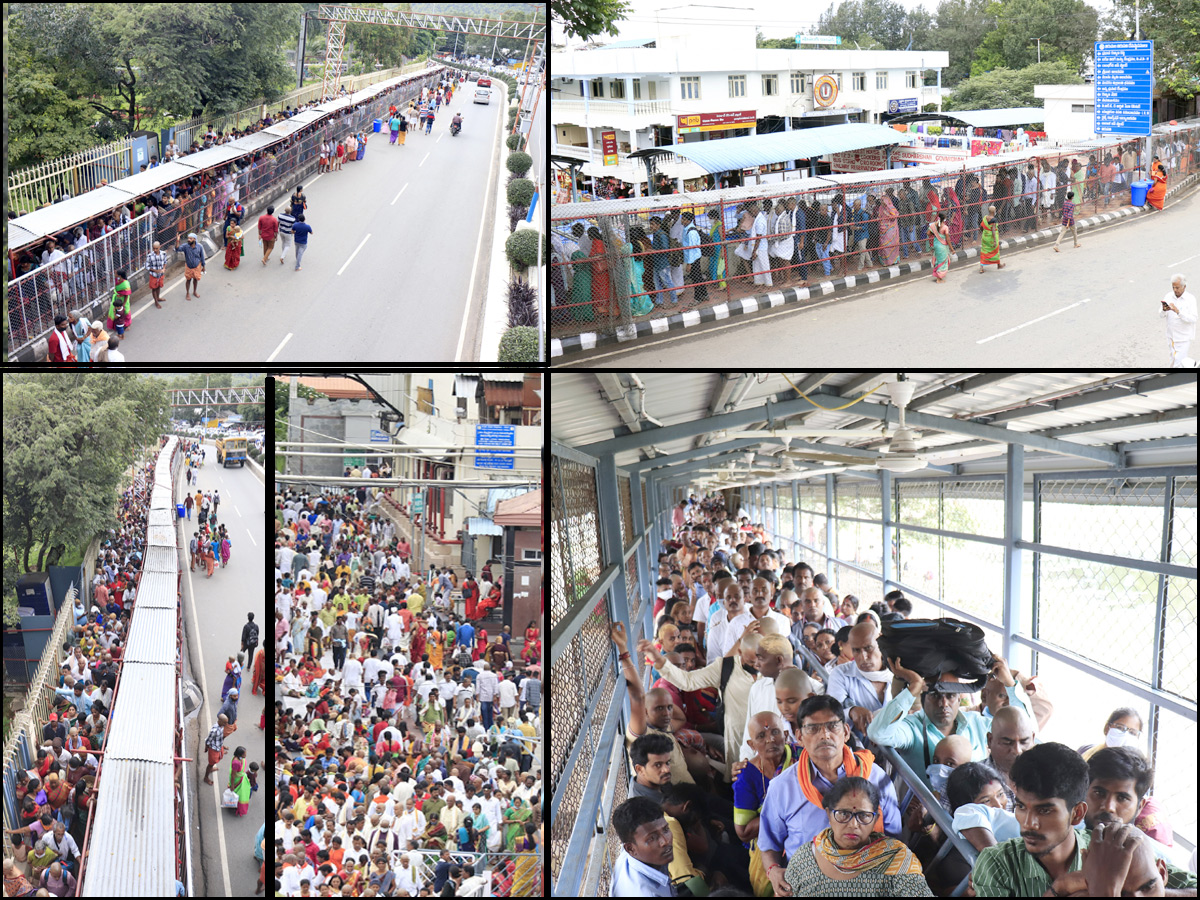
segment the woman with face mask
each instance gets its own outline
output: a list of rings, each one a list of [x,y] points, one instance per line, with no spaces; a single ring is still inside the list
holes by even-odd
[[[1085,761],[1105,746],[1112,747],[1129,747],[1140,750],[1142,745],[1141,734],[1143,727],[1142,716],[1132,708],[1118,708],[1111,713],[1104,726],[1104,742],[1078,748],[1080,753]]]

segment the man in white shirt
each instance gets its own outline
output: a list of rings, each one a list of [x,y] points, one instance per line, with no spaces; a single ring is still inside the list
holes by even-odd
[[[425,831],[426,827],[426,819],[422,812],[416,809],[413,797],[409,796],[405,803],[405,810],[398,815],[393,830],[401,839],[400,847],[407,847],[407,842]]]
[[[742,634],[745,629],[755,619],[743,608],[741,587],[735,583],[727,586],[723,603],[726,614],[718,616],[712,625],[708,639],[707,659],[706,664],[710,664],[724,656]]]
[[[850,648],[855,660],[831,669],[826,694],[833,697],[843,704],[852,725],[864,733],[874,712],[882,708],[887,695],[887,688],[893,676],[885,667],[877,641],[877,631],[874,622],[869,619],[852,627],[850,631]]]
[[[1040,177],[1040,182],[1043,190],[1041,197],[1041,216],[1053,220],[1053,211],[1057,181],[1056,172],[1051,168],[1045,168]]]
[[[755,217],[751,233],[752,243],[752,270],[754,274],[754,284],[759,285],[772,286],[772,279],[769,262],[767,237],[770,233],[767,216],[765,209],[769,201],[764,200],[760,209]]]
[[[476,695],[480,703],[484,729],[490,728],[493,723],[493,703],[495,699],[498,681],[495,673],[490,671],[489,663],[485,660],[479,660],[478,665],[480,672],[476,682]]]
[[[500,714],[503,720],[515,715],[517,700],[517,684],[510,678],[506,678],[498,682],[497,691],[500,707]]]
[[[1195,296],[1186,291],[1186,277],[1182,274],[1175,274],[1172,278],[1171,289],[1163,297],[1161,315],[1166,318],[1167,335],[1169,346],[1171,367],[1176,368],[1195,367],[1189,356],[1190,345],[1194,338],[1197,318],[1197,304]]]
[[[408,854],[402,854],[400,858],[400,865],[392,870],[395,877],[394,891],[404,891],[406,896],[417,896],[420,887],[415,879],[415,869],[410,865]]]

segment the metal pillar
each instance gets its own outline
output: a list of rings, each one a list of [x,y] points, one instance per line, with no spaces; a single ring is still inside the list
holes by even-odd
[[[1004,549],[1004,565],[1005,569],[1002,604],[1003,608],[1003,654],[1010,667],[1028,672],[1031,653],[1027,648],[1012,641],[1012,635],[1022,630],[1022,612],[1020,598],[1020,580],[1023,552],[1020,547],[1023,503],[1023,473],[1024,451],[1022,446],[1009,443],[1006,454]],[[1020,659],[1014,658],[1014,653],[1020,654]]]

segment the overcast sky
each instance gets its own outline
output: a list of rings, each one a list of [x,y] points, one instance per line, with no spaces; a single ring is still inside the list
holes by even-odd
[[[699,4],[714,10],[726,9],[731,20],[744,23],[748,18],[760,26],[759,30],[768,38],[791,36],[798,31],[806,32],[818,22],[820,16],[830,5],[828,0],[801,0],[800,4],[792,0],[756,0],[752,3],[719,2]],[[626,18],[617,22],[619,38],[603,34],[598,39],[619,40],[653,36],[654,10],[672,11],[686,17],[686,3],[679,0],[630,0],[630,11]],[[937,9],[938,0],[896,0],[907,9],[914,9],[922,5],[932,13]],[[1103,14],[1110,6],[1108,0],[1085,0]],[[561,30],[556,24],[554,31],[555,37],[561,41]],[[582,43],[578,38],[571,38],[569,44]]]

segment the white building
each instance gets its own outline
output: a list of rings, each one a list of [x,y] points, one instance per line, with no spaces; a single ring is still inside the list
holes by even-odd
[[[1034,85],[1035,97],[1044,100],[1045,118],[1044,123],[1048,141],[1059,143],[1094,139],[1094,87],[1091,83],[1075,84]]]
[[[947,51],[868,51],[848,49],[756,49],[756,26],[748,13],[743,24],[730,24],[730,8],[684,7],[671,10],[671,22],[656,21],[656,36],[642,41],[622,41],[598,49],[572,48],[553,54],[551,116],[555,137],[554,154],[590,161],[584,173],[597,175],[635,173],[636,167],[623,164],[631,152],[681,143],[850,122],[884,123],[892,116],[941,102],[938,87],[922,85],[922,71],[948,66]],[[613,131],[611,141],[607,167],[603,136]]]

